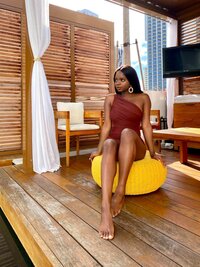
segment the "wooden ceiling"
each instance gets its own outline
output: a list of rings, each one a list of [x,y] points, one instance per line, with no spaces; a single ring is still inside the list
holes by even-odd
[[[186,21],[200,16],[200,0],[125,0],[128,2],[150,10],[167,16],[182,21]]]

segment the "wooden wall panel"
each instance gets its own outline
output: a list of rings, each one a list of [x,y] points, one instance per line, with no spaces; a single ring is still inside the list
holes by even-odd
[[[200,17],[198,17],[187,21],[180,24],[180,41],[181,45],[186,45],[200,43]],[[183,78],[183,94],[200,94],[200,76],[196,77],[186,78]]]
[[[57,101],[83,101],[87,109],[103,109],[103,105],[105,96],[111,87],[114,61],[114,24],[103,20],[54,6],[50,6],[51,43],[48,49],[45,53],[42,59],[49,86],[53,107],[55,110]],[[27,52],[30,48],[27,43],[22,40],[22,36],[26,37],[26,23],[22,23],[21,15],[22,9],[22,2],[19,0],[20,8],[17,8],[17,1],[8,0],[8,6],[5,0],[5,4],[0,6],[0,51],[1,55],[0,64],[0,154],[19,153],[22,149],[22,123],[25,130],[27,122],[31,122],[27,112],[31,105],[29,97],[30,75],[31,71],[26,72],[28,64],[32,69],[32,56],[27,57]],[[23,150],[24,152],[31,143],[31,127],[29,126],[27,131],[23,130]],[[22,70],[22,58],[24,63]],[[22,92],[22,86],[26,93]],[[61,144],[64,144],[64,140],[61,140]],[[22,72],[24,78],[22,82]],[[22,113],[22,105],[23,107],[23,116]]]
[[[188,78],[184,78],[183,87],[184,94],[200,94],[200,77],[198,76],[199,77]]]
[[[9,11],[4,9],[0,9],[0,75],[0,152],[16,150],[21,150],[22,140],[21,133],[22,129],[21,120],[21,55],[21,17],[20,13]]]
[[[44,66],[49,86],[53,107],[55,110],[57,101],[70,102],[71,100],[71,67],[70,44],[70,25],[65,24],[52,21],[50,22],[51,34],[51,42],[49,47],[45,53],[44,57],[42,59]]]
[[[200,115],[199,117],[200,111],[200,103],[195,102],[193,103],[175,103],[174,106],[174,128],[183,127],[189,127],[200,128]],[[189,148],[196,148],[200,149],[200,143],[190,142],[187,144]],[[175,142],[174,145],[177,146],[179,142]]]
[[[200,110],[200,103],[175,103],[174,106],[174,126],[175,128],[182,127],[189,127],[200,128],[200,116],[199,118]]]
[[[45,71],[50,89],[51,97],[54,110],[56,109],[56,101],[68,102],[72,101],[79,102],[79,101],[83,102],[86,109],[99,109],[103,110],[103,107],[105,96],[109,91],[110,79],[111,51],[111,37],[109,33],[99,29],[97,30],[82,26],[76,26],[76,23],[69,22],[51,21],[51,43],[42,60],[44,64]],[[90,137],[80,137],[81,144],[87,147],[91,145],[97,144],[98,136]],[[59,148],[65,147],[65,137],[59,139]],[[73,137],[71,140],[71,147],[76,146]]]
[[[87,28],[75,27],[74,33],[75,73],[75,83],[76,101],[83,101],[86,109],[103,109],[103,104],[105,96],[109,92],[110,58],[110,38],[108,33],[103,32]]]

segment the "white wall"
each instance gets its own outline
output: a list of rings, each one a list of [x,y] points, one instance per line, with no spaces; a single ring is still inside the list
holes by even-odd
[[[159,109],[160,111],[160,116],[166,118],[166,92],[164,91],[145,91],[149,96],[151,100],[152,106],[151,110],[152,109]]]

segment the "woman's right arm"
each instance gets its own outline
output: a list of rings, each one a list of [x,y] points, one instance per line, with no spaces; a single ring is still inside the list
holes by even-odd
[[[103,145],[104,142],[108,136],[111,128],[110,112],[112,104],[114,97],[114,95],[107,95],[104,104],[104,124],[103,124],[100,136],[100,140],[96,151],[92,152],[90,156],[90,159],[92,159],[96,156],[100,155],[102,153]]]

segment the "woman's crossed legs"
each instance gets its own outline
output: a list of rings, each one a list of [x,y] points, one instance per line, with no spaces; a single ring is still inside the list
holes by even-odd
[[[112,239],[114,236],[114,226],[112,218],[118,215],[123,207],[124,201],[126,183],[130,169],[132,165],[133,161],[138,160],[144,158],[146,150],[145,144],[143,142],[136,132],[131,129],[126,128],[122,131],[120,140],[119,144],[113,139],[109,139],[105,140],[103,148],[103,154],[101,170],[102,190],[102,197],[101,218],[101,222],[99,230],[100,237],[107,239]],[[117,159],[119,162],[119,178],[118,185],[112,199],[112,190],[113,182],[116,172],[116,165]]]

